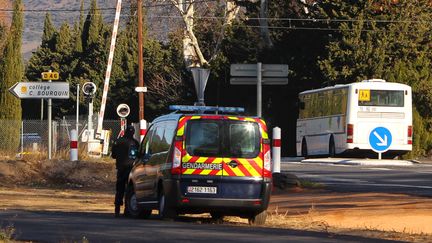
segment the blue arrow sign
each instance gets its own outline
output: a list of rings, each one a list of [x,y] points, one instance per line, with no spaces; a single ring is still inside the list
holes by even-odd
[[[376,127],[376,128],[372,130],[369,136],[369,143],[374,151],[378,153],[382,153],[388,150],[392,142],[392,137],[391,133],[387,128],[383,127]]]

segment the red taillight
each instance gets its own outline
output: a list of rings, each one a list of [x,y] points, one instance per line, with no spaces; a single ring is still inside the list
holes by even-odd
[[[181,153],[182,145],[182,141],[175,141],[175,145],[173,151],[172,161],[172,165],[171,174],[176,175],[181,174],[181,167],[182,151]]]
[[[407,140],[408,144],[412,144],[413,127],[412,126],[408,126],[408,131],[407,135],[408,139]]]
[[[353,130],[354,132],[353,124],[347,124],[347,132],[346,130],[347,136],[347,143],[353,143]]]
[[[263,161],[264,162],[263,175],[264,178],[270,178],[272,177],[271,168],[271,157],[270,148],[269,144],[263,144],[263,152],[264,156]]]
[[[191,201],[187,198],[184,198],[180,201],[183,203],[188,203]]]

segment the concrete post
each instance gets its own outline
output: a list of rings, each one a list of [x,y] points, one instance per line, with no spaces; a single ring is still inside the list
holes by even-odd
[[[272,150],[273,168],[273,173],[280,173],[281,153],[281,129],[278,127],[274,127],[276,128],[273,128],[272,146]]]
[[[141,121],[140,119],[140,142],[142,141],[146,133],[147,129],[147,124],[146,120],[142,119]]]
[[[77,161],[78,159],[78,134],[77,130],[73,129],[70,132],[70,139],[71,137],[70,146],[70,160],[73,161]]]

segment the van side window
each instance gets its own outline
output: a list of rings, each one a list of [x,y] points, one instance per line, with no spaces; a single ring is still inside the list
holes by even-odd
[[[152,135],[154,131],[154,126],[151,126],[147,132],[147,133],[142,143],[141,144],[140,150],[139,152],[141,157],[143,157],[145,155],[150,153],[150,144]]]
[[[169,121],[164,125],[166,125],[165,130],[163,142],[167,147],[166,146],[166,150],[169,150],[170,147],[174,137],[177,123],[176,121]]]
[[[162,124],[157,124],[152,135],[150,146],[150,150],[152,154],[160,153],[162,150],[161,146],[162,146],[163,128]]]

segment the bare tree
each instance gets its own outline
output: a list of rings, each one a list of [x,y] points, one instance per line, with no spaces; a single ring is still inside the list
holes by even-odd
[[[232,24],[233,20],[237,17],[240,7],[236,4],[236,0],[221,0],[225,8],[224,14],[223,23],[214,48],[215,52],[211,56],[206,58],[204,55],[194,31],[194,15],[196,11],[196,4],[203,2],[202,0],[169,0],[175,7],[182,18],[185,27],[184,31],[183,44],[183,53],[186,64],[189,67],[198,67],[207,66],[209,61],[215,56],[217,55],[218,48],[221,41],[222,41],[226,26]]]
[[[180,74],[173,69],[170,73],[169,79],[162,75],[158,74],[153,77],[151,81],[147,84],[148,88],[148,92],[158,98],[160,103],[169,104],[173,102],[176,102],[182,99],[182,91],[186,87],[181,78]]]

